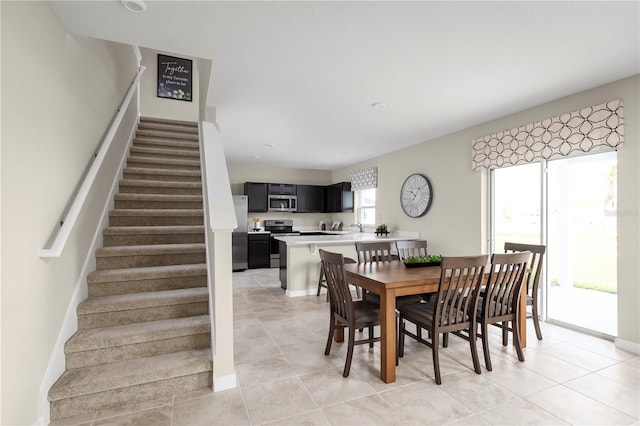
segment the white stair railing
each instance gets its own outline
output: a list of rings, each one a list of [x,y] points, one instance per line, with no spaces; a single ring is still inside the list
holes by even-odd
[[[115,135],[120,125],[141,79],[146,67],[140,66],[134,79],[116,114],[112,123],[105,136],[92,164],[87,173],[67,213],[61,221],[61,226],[58,230],[50,245],[40,250],[39,255],[40,258],[55,258],[60,257],[77,220],[91,188],[113,141]]]

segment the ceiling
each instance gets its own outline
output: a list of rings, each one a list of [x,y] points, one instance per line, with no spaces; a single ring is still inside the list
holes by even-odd
[[[464,2],[270,1],[146,1],[148,12],[135,14],[125,9],[119,0],[101,1],[49,1],[65,27],[73,33],[213,60],[207,105],[215,107],[228,162],[295,168],[333,170],[422,142],[640,72],[640,2],[588,1],[551,2],[479,1]],[[373,103],[384,103],[385,108],[373,108]]]

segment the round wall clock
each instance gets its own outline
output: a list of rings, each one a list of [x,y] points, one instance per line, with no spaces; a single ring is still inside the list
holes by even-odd
[[[405,180],[401,188],[400,196],[400,200],[403,211],[410,217],[416,218],[425,215],[431,206],[433,196],[433,192],[431,183],[427,177],[421,174],[412,174]]]

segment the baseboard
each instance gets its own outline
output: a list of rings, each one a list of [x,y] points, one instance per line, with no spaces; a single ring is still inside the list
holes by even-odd
[[[77,306],[88,297],[87,275],[96,268],[95,250],[102,246],[102,229],[108,226],[108,211],[114,207],[114,195],[123,174],[123,170],[139,121],[139,115],[131,130],[128,142],[119,166],[119,173],[116,175],[102,213],[100,221],[95,232],[69,304],[51,356],[39,390],[39,406],[40,416],[38,421],[45,425],[50,424],[50,408],[48,398],[48,391],[64,372],[66,368],[66,360],[64,350],[65,343],[78,329]]]
[[[618,337],[618,338],[615,339],[615,346],[620,349],[636,354],[640,355],[640,343],[629,341]]]
[[[213,388],[214,392],[219,392],[235,388],[237,387],[237,380],[236,375],[234,372],[233,374],[219,377],[213,377]]]

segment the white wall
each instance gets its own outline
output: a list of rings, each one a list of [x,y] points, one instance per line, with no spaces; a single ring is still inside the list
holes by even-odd
[[[200,93],[199,84],[200,79],[197,58],[187,56],[174,53],[141,48],[142,59],[141,64],[147,68],[141,82],[140,89],[140,101],[141,115],[145,117],[164,118],[169,119],[195,122],[199,120]],[[157,97],[157,53],[192,60],[192,102]]]
[[[620,343],[631,342],[630,348],[640,349],[640,261],[640,176],[639,172],[640,156],[640,75],[632,77],[570,96],[496,120],[464,130],[333,172],[332,181],[348,180],[352,171],[370,166],[378,166],[379,184],[376,207],[379,222],[387,223],[391,228],[418,232],[429,241],[430,251],[447,255],[457,255],[481,253],[487,251],[487,203],[486,172],[471,172],[471,140],[485,135],[619,98],[625,102],[625,144],[618,152],[618,318]],[[413,172],[419,172],[428,176],[433,184],[434,198],[431,209],[424,217],[413,219],[403,214],[399,202],[399,192],[404,179]]]
[[[124,151],[130,131],[117,133],[114,148],[107,156],[104,170],[98,177],[62,256],[58,259],[42,260],[37,256],[52,234],[62,212],[133,79],[138,65],[133,49],[128,46],[76,36],[66,33],[47,2],[3,2],[1,6],[2,56],[2,139],[1,296],[2,382],[1,386],[2,424],[33,424],[39,420],[38,393],[65,315],[77,284],[85,280],[80,273],[87,256],[93,256],[89,249],[121,158],[115,151]],[[136,108],[127,113],[123,127],[132,129],[136,121]]]

